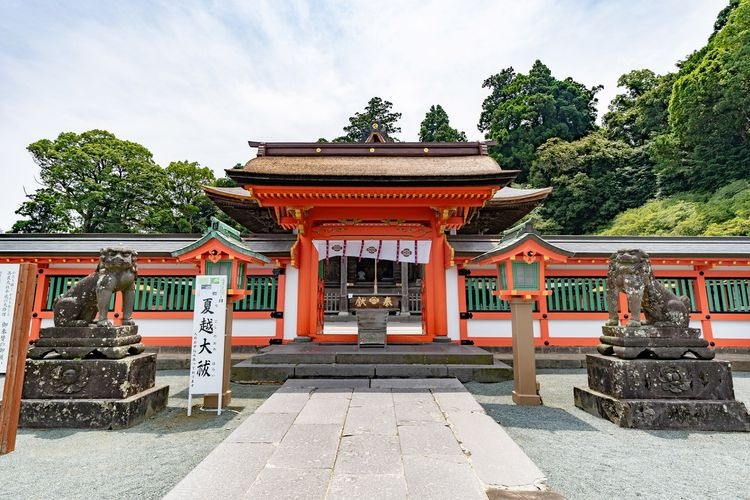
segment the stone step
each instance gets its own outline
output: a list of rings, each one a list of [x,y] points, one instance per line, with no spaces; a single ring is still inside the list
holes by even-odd
[[[416,364],[457,365],[490,365],[494,362],[492,353],[470,346],[465,346],[461,348],[437,349],[433,352],[419,352],[403,350],[399,350],[398,346],[389,346],[385,348],[366,348],[347,350],[333,350],[326,352],[319,349],[307,352],[290,352],[284,349],[275,349],[267,348],[249,359],[251,363],[263,365],[276,364],[365,364],[388,365]]]
[[[314,363],[282,364],[283,363],[259,364],[247,360],[233,366],[231,370],[231,381],[239,383],[280,382],[294,378],[364,378],[368,379],[395,378],[456,378],[463,382],[475,381],[489,383],[512,379],[512,368],[506,364],[498,361],[488,365],[470,364],[394,364]]]
[[[577,369],[586,368],[586,353],[535,353],[536,369]],[[750,354],[726,353],[717,353],[715,360],[730,362],[732,372],[745,372],[750,371]],[[494,359],[512,366],[513,364],[512,352],[494,353]]]

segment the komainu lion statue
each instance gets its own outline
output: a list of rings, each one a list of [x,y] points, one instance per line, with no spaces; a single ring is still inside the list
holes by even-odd
[[[81,279],[78,283],[57,299],[53,307],[54,315],[54,323],[56,327],[107,326],[113,326],[107,317],[110,300],[113,294],[119,291],[123,293],[123,310],[122,325],[133,325],[132,316],[135,294],[135,280],[137,275],[136,252],[125,248],[103,248],[100,252],[100,260],[95,272]]]
[[[606,326],[618,326],[618,298],[619,292],[625,293],[630,313],[628,327],[641,325],[640,316],[641,310],[645,316],[645,325],[682,327],[687,329],[689,322],[689,307],[690,303],[687,297],[678,297],[666,288],[654,277],[649,257],[644,251],[637,249],[616,251],[610,258],[607,279],[607,297],[609,318]]]

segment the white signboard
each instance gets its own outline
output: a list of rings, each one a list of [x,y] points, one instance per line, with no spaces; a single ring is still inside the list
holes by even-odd
[[[221,411],[221,401],[224,354],[224,343],[227,300],[227,277],[222,275],[203,275],[196,276],[195,287],[195,295],[189,389],[188,414],[191,415],[192,399],[193,394],[219,394],[219,415]]]
[[[20,264],[0,264],[0,373],[6,373],[11,339],[11,331],[13,320],[17,290],[20,267]]]

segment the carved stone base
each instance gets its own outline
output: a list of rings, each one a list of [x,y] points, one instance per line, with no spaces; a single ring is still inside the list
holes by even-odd
[[[105,359],[30,359],[26,360],[23,394],[23,399],[118,399],[127,398],[152,387],[155,379],[156,353],[137,355],[115,360]]]
[[[695,328],[684,328],[672,326],[664,326],[645,325],[636,327],[606,326],[602,327],[603,334],[600,338],[601,343],[597,349],[600,354],[616,356],[623,359],[631,359],[651,357],[659,359],[678,359],[691,353],[697,358],[709,360],[714,358],[715,354],[705,339],[700,338],[700,330]]]
[[[33,359],[40,359],[55,354],[64,359],[74,359],[88,357],[103,357],[109,359],[120,359],[130,355],[142,353],[145,349],[137,332],[137,326],[133,325],[126,326],[114,326],[56,327],[42,328],[39,337],[29,349],[27,357]]]
[[[681,327],[673,325],[641,325],[637,326],[602,326],[602,332],[604,336],[634,338],[632,337],[651,338],[663,338],[672,339],[676,338],[691,339],[700,339],[701,330],[697,328]]]
[[[42,428],[118,428],[129,427],[136,424],[165,407],[169,390],[168,386],[155,386],[156,354],[140,354],[122,359],[27,359],[21,407],[20,426]]]
[[[712,431],[737,431],[750,432],[750,418],[743,403],[738,401],[690,400],[659,400],[619,399],[585,388],[574,387],[574,397],[576,406],[594,415],[607,419],[621,427],[645,429]]]
[[[662,360],[654,359],[635,359],[631,360],[599,355],[586,355],[589,388],[574,388],[575,405],[588,412],[609,420],[623,427],[650,429],[675,429],[737,431],[750,431],[750,416],[742,402],[735,401],[729,362],[691,359]]]
[[[169,389],[168,385],[159,385],[124,399],[78,399],[74,400],[44,399],[22,399],[21,404],[21,410],[19,426],[27,428],[68,428],[91,429],[114,429],[131,427],[140,423],[149,417],[159,412],[166,406]]]
[[[612,355],[629,360],[650,357],[667,360],[678,359],[692,353],[697,359],[709,360],[714,358],[715,352],[708,347],[708,342],[703,339],[676,339],[654,338],[627,338],[603,336],[599,338],[602,343],[596,348],[599,353],[605,355]]]

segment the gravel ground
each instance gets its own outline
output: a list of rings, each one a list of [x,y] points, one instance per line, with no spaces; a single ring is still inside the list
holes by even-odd
[[[632,498],[689,499],[750,499],[750,433],[725,433],[670,431],[648,431],[625,429],[575,408],[573,401],[573,386],[587,386],[585,370],[540,371],[538,378],[544,403],[543,407],[520,407],[511,402],[512,381],[493,384],[470,383],[465,385],[492,417],[501,424],[530,457],[547,474],[549,487],[570,499]],[[750,373],[734,373],[735,396],[750,409]]]
[[[188,371],[158,371],[156,382],[170,384],[170,397],[166,409],[142,424],[131,429],[112,431],[64,430],[19,430],[15,452],[0,457],[0,499],[61,499],[94,498],[141,499],[160,498],[191,470],[221,441],[278,388],[278,385],[232,385],[233,399],[229,410],[220,415],[195,409],[191,417],[186,416]],[[200,396],[194,400],[194,404],[203,402]]]

